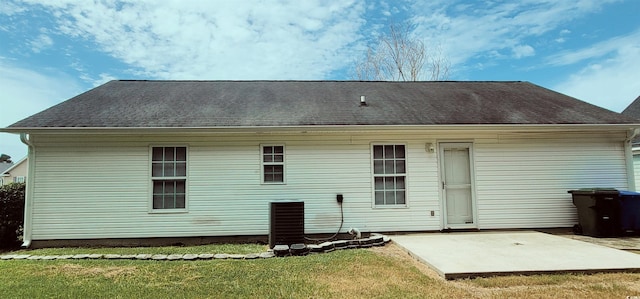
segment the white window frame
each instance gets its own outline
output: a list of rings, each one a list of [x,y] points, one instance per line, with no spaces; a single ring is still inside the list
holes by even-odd
[[[149,148],[149,198],[148,209],[149,213],[159,214],[182,213],[188,212],[189,203],[188,184],[189,180],[188,176],[189,172],[189,147],[186,145],[151,145]],[[185,176],[170,176],[154,177],[153,172],[153,149],[156,148],[185,148],[185,160],[186,165],[185,172]],[[184,194],[185,199],[184,208],[162,208],[158,209],[154,208],[154,181],[173,181],[184,180],[185,193]],[[165,163],[164,159],[162,163]]]
[[[16,183],[25,183],[26,181],[26,177],[24,176],[16,176],[13,178],[13,182]]]
[[[261,184],[268,185],[282,185],[286,184],[286,146],[283,144],[260,144],[260,166]],[[264,162],[264,149],[268,147],[282,147],[283,150],[282,155],[282,162]],[[282,174],[282,182],[270,181],[265,181],[265,166],[276,166],[281,164],[283,173]]]
[[[386,209],[409,208],[409,168],[408,147],[406,143],[398,142],[373,142],[370,145],[371,176],[372,180],[371,186],[372,190],[372,207],[378,209]],[[383,146],[383,151],[385,146],[390,146],[388,145],[399,146],[404,146],[404,173],[400,175],[398,174],[375,174],[375,146]],[[403,175],[404,179],[404,203],[400,204],[376,204],[376,177],[398,177]]]

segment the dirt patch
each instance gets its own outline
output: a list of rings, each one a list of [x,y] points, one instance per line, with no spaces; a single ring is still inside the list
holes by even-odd
[[[133,274],[137,271],[137,267],[131,266],[127,266],[117,267],[113,266],[105,267],[85,267],[80,265],[74,264],[65,264],[61,265],[53,265],[46,268],[45,274],[52,275],[82,276],[102,276],[106,278],[117,278]]]
[[[420,294],[425,294],[433,290],[433,287],[439,285],[440,278],[424,265],[416,261],[396,245],[388,244],[384,246],[367,249],[376,255],[357,255],[349,262],[338,267],[330,266],[313,276],[313,280],[326,287],[330,297],[355,298],[404,297],[407,290]],[[461,293],[455,293],[453,297],[460,297]],[[435,280],[429,277],[436,277]]]
[[[578,235],[573,235],[567,234],[565,235],[557,235],[564,237],[572,239],[595,244],[612,248],[626,250],[640,250],[640,238],[636,237],[605,238],[598,238],[586,236]]]
[[[444,280],[438,273],[425,264],[421,262],[413,257],[406,251],[392,242],[384,246],[378,247],[373,247],[369,249],[377,254],[395,259],[400,260],[405,263],[407,263],[416,268],[421,272],[431,278],[441,279]]]

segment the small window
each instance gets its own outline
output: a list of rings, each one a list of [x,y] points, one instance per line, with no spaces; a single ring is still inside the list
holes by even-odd
[[[152,179],[152,206],[154,210],[169,209],[186,209],[186,184],[187,162],[187,152],[186,147],[152,147],[152,163],[151,167]]]
[[[375,206],[393,205],[406,205],[406,151],[404,145],[373,145],[373,168],[374,190]]]
[[[15,183],[25,183],[25,176],[17,176],[13,178],[14,182]]]
[[[284,165],[285,161],[284,154],[284,145],[261,145],[262,167],[262,182],[268,184],[280,184],[284,183]]]

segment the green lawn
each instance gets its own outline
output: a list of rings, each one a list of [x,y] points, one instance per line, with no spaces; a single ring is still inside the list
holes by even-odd
[[[623,298],[627,296],[640,295],[640,274],[550,275],[528,276],[513,276],[454,281],[444,281],[423,265],[411,259],[393,245],[371,249],[344,250],[310,256],[248,260],[161,261],[139,260],[60,260],[46,261],[36,260],[0,261],[0,298],[7,298],[515,298]],[[165,247],[154,253],[223,253],[225,247],[212,245],[192,247]],[[257,245],[241,246],[233,250],[249,252],[264,248]],[[27,254],[73,254],[68,251],[52,253],[48,251],[28,251]],[[108,253],[128,253],[122,249],[109,249],[114,251]]]

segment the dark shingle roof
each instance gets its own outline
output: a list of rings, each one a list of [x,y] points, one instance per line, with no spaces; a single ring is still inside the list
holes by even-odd
[[[639,96],[621,113],[627,117],[633,118],[637,120],[640,120],[640,96]],[[640,136],[636,136],[633,140],[632,142],[634,146],[640,144]]]
[[[619,114],[526,82],[371,82],[349,81],[111,81],[16,123],[8,128],[67,127],[182,127],[189,128],[257,126],[393,125],[486,124],[624,124],[637,122]],[[367,106],[360,106],[361,95],[366,96]]]
[[[2,162],[4,163],[0,163],[0,175],[4,174],[5,171],[15,165],[13,164],[15,163],[6,163]]]
[[[637,119],[640,119],[640,96],[639,96],[623,111],[622,112],[623,115]]]

